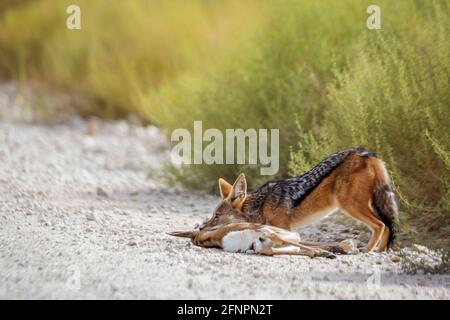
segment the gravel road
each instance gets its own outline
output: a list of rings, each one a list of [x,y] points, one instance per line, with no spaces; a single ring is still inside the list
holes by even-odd
[[[62,124],[37,124],[0,119],[0,298],[9,299],[266,299],[450,299],[450,275],[409,275],[402,272],[396,254],[377,253],[340,256],[334,260],[293,256],[266,257],[253,255],[227,253],[219,250],[195,247],[186,239],[170,237],[164,232],[188,229],[211,213],[218,199],[211,196],[184,191],[180,188],[168,187],[148,172],[160,172],[162,164],[168,161],[168,146],[157,128],[134,126],[124,121],[116,122],[85,121],[76,118]],[[336,223],[336,218],[329,218],[318,224],[299,231],[305,239],[319,240],[353,238],[365,240],[367,233]]]

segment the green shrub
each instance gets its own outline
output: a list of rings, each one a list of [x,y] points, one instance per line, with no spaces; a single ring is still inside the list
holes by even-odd
[[[391,15],[383,14],[383,29],[377,32],[368,31],[361,43],[357,58],[353,59],[344,71],[335,71],[335,82],[328,85],[328,95],[331,105],[318,133],[312,134],[301,127],[299,146],[292,153],[290,165],[292,174],[298,174],[330,152],[350,146],[363,145],[379,154],[386,162],[393,179],[395,190],[401,201],[401,220],[404,227],[404,236],[444,246],[450,245],[449,166],[450,137],[449,108],[449,89],[450,47],[448,39],[449,28],[448,5],[444,2],[435,2],[430,6],[418,8],[414,3],[395,2]],[[393,14],[403,14],[407,19],[400,19]]]
[[[234,42],[246,37],[257,26],[261,15],[256,1],[245,1],[207,2],[199,0],[186,1],[136,0],[98,0],[94,1],[82,0],[75,2],[81,9],[81,30],[70,30],[66,29],[66,8],[74,2],[67,0],[38,0],[25,2],[18,6],[8,5],[0,18],[0,75],[4,78],[12,78],[25,81],[43,82],[58,89],[85,96],[95,102],[85,112],[106,117],[123,115],[140,110],[136,98],[142,90],[155,90],[162,84],[203,68],[222,56]]]
[[[238,52],[222,67],[214,73],[206,73],[165,86],[156,93],[152,90],[142,93],[141,98],[143,108],[149,119],[168,129],[183,128],[192,129],[193,120],[202,120],[204,128],[217,128],[223,130],[227,128],[280,128],[280,176],[286,174],[289,157],[289,146],[297,142],[296,125],[296,117],[307,131],[317,129],[329,102],[325,94],[326,83],[332,78],[332,64],[342,65],[353,50],[354,43],[365,23],[365,4],[360,1],[268,1],[267,15],[264,25],[251,43],[242,43],[242,49]],[[260,176],[258,168],[245,165],[192,165],[179,170],[171,170],[179,179],[194,187],[217,191],[216,179],[221,176],[230,180],[235,179],[239,172],[245,172],[251,187],[271,177]]]

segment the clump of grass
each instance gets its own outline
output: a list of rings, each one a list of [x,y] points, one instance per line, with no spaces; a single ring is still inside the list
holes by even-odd
[[[400,251],[399,255],[401,259],[401,270],[406,273],[411,274],[416,274],[420,273],[427,274],[445,274],[450,272],[450,250],[439,250],[435,252],[426,254],[421,254],[413,253],[404,249]]]

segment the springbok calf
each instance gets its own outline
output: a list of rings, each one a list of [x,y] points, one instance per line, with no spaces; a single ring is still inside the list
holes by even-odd
[[[207,230],[179,231],[167,233],[173,236],[190,238],[195,245],[206,247],[218,247],[228,252],[236,252],[255,253],[265,255],[301,255],[313,257],[320,257],[333,258],[337,257],[332,253],[347,253],[352,250],[345,241],[337,244],[321,244],[309,242],[302,242],[298,233],[272,226],[264,225],[256,223],[241,222],[215,226]]]

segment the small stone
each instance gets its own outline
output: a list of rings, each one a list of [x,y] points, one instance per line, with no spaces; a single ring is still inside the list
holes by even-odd
[[[104,197],[108,197],[108,195],[106,191],[100,187],[97,187],[96,192],[98,196]]]
[[[396,255],[392,255],[390,259],[391,259],[392,262],[397,263],[401,261],[401,258],[400,257]]]
[[[87,220],[92,221],[96,221],[96,217],[94,212],[90,212],[86,214],[86,216]]]
[[[418,285],[422,287],[425,287],[427,284],[425,280],[420,280],[419,282],[418,280]]]
[[[417,244],[413,244],[412,246],[417,252],[426,254],[429,253],[429,249],[426,247],[422,245]]]
[[[339,246],[343,251],[344,253],[349,254],[355,254],[359,253],[359,251],[355,243],[352,239],[347,239],[340,242],[339,241]]]
[[[126,244],[129,246],[137,246],[137,243],[134,241],[130,241]]]

